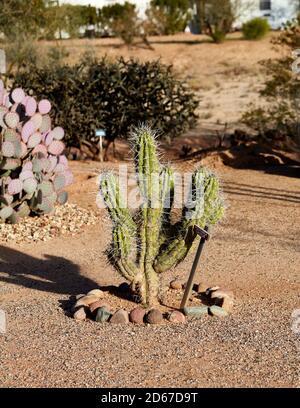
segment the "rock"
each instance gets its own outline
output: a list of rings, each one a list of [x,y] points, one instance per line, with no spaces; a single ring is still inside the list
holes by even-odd
[[[75,296],[75,299],[78,300],[86,295],[82,294],[79,294]]]
[[[101,307],[105,307],[109,312],[110,308],[110,307],[107,302],[106,302],[102,300],[97,300],[99,301],[93,302],[93,303],[89,305],[90,312],[93,314],[97,309]]]
[[[143,324],[144,322],[144,317],[146,312],[144,308],[140,307],[136,307],[135,309],[131,310],[131,311],[129,315],[130,322],[137,324]]]
[[[180,280],[176,279],[175,279],[171,281],[170,284],[170,288],[173,289],[178,290],[183,288],[183,284]]]
[[[86,313],[84,309],[84,307],[80,307],[80,308],[76,310],[73,316],[75,320],[82,321],[86,319]]]
[[[234,303],[233,299],[228,297],[229,298],[225,297],[222,300],[222,302],[220,306],[226,311],[226,312],[231,313],[234,305]]]
[[[218,298],[229,298],[233,300],[234,298],[234,293],[232,291],[224,289],[220,289],[213,291],[210,295],[211,299]]]
[[[102,290],[98,289],[94,289],[90,291],[87,294],[87,296],[92,295],[99,297],[97,298],[99,299],[103,298],[104,294],[104,292]]]
[[[163,316],[159,309],[151,309],[148,313],[146,317],[146,321],[151,324],[159,324],[163,322]]]
[[[100,323],[107,322],[111,315],[111,314],[105,307],[101,307],[97,309],[95,321]]]
[[[208,314],[208,306],[194,306],[192,307],[184,307],[183,311],[186,316],[197,317],[197,316],[206,315]]]
[[[192,289],[194,289],[196,293],[200,294],[201,293],[205,293],[207,288],[207,285],[203,283],[198,283],[200,284],[194,284],[194,288]]]
[[[82,306],[88,306],[93,303],[99,300],[98,296],[92,295],[87,295],[76,301],[75,307]]]
[[[215,306],[216,305],[209,307],[209,314],[214,315],[212,316],[224,317],[228,315],[228,313],[225,309],[221,308],[223,307]]]
[[[215,287],[211,287],[207,288],[205,294],[208,296],[210,296],[212,292],[216,291],[217,290],[221,288],[218,286],[213,286]]]
[[[183,323],[187,320],[186,319],[183,313],[179,312],[181,311],[174,310],[168,314],[168,320],[173,323]]]
[[[129,318],[128,313],[127,311],[123,309],[118,309],[113,315],[110,320],[110,323],[119,324],[125,324],[129,323]]]

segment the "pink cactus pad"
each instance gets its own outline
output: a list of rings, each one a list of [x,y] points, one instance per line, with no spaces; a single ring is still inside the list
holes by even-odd
[[[38,109],[41,114],[48,114],[50,112],[51,108],[51,103],[46,99],[44,99],[40,101],[38,105]]]
[[[56,173],[63,173],[65,170],[65,166],[62,164],[58,163],[55,168],[54,171]]]
[[[45,157],[47,157],[47,153],[48,154],[46,146],[42,144],[38,144],[37,147],[36,145],[32,152],[33,155],[40,153]]]
[[[49,164],[46,170],[48,171],[46,172],[52,173],[55,168],[57,164],[57,157],[55,156],[49,155],[48,159],[49,163]]]
[[[44,142],[46,146],[49,146],[53,141],[53,135],[51,131],[45,136]]]
[[[19,122],[19,115],[15,112],[9,112],[4,116],[4,120],[6,124],[9,128],[15,129],[17,126]]]
[[[58,159],[59,159],[59,163],[64,165],[66,169],[67,167],[68,169],[68,161],[66,156],[64,155],[60,155]]]
[[[51,128],[51,120],[50,116],[46,114],[42,116],[42,123],[40,127],[41,134],[42,133],[49,131]]]
[[[21,136],[22,136],[22,140],[26,143],[27,143],[29,138],[35,131],[35,126],[33,121],[29,120],[30,121],[26,122],[22,129]]]
[[[24,157],[27,153],[27,145],[25,143],[21,141],[21,157]]]
[[[64,136],[64,129],[61,127],[56,127],[51,131],[51,135],[52,134],[54,139],[58,140],[62,140]]]
[[[73,175],[71,171],[69,170],[68,170],[64,173],[65,175],[66,182],[66,186],[67,186],[73,183]]]
[[[29,178],[34,178],[33,172],[30,170],[24,170],[20,173],[19,177],[21,181],[23,181]]]
[[[48,152],[51,154],[55,155],[59,155],[63,152],[65,147],[63,143],[60,141],[54,140],[48,147]]]
[[[29,96],[26,101],[25,110],[26,108],[26,114],[29,116],[33,116],[36,112],[37,108],[37,104],[36,100],[32,97]]]
[[[35,130],[37,130],[41,127],[43,118],[41,114],[40,113],[36,113],[31,117],[31,122],[32,120],[35,125]]]
[[[18,104],[19,103],[21,103],[25,96],[23,89],[19,88],[17,88],[12,91],[11,96],[14,102]]]
[[[15,153],[15,148],[13,142],[8,141],[4,141],[2,145],[2,153],[4,157],[13,157]]]
[[[8,193],[12,195],[18,194],[22,191],[23,187],[23,184],[21,180],[19,179],[12,179],[8,185]]]
[[[41,141],[41,134],[38,132],[36,132],[30,136],[27,143],[27,147],[29,148],[33,148],[38,145]]]
[[[32,170],[32,163],[33,162],[29,161],[23,164],[23,171]]]

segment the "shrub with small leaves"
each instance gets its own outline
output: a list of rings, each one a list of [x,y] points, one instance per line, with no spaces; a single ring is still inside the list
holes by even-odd
[[[95,128],[105,128],[109,141],[119,137],[127,138],[131,128],[139,122],[151,122],[153,126],[162,130],[163,134],[170,138],[177,136],[195,124],[197,116],[195,112],[198,102],[193,92],[187,87],[185,83],[175,78],[171,66],[166,66],[157,61],[142,63],[136,60],[127,61],[122,58],[116,61],[110,61],[105,58],[98,60],[90,56],[85,56],[80,63],[73,66],[55,64],[41,69],[37,68],[31,68],[15,76],[14,81],[15,86],[21,86],[40,98],[46,98],[50,100],[53,108],[54,124],[63,126],[66,132],[66,145],[80,148],[83,144],[87,145],[96,156],[98,140],[95,136]]]
[[[269,32],[270,28],[268,21],[266,19],[257,17],[258,18],[254,18],[247,22],[243,24],[242,29],[243,34],[246,40],[259,40],[263,38]]]
[[[22,217],[32,214],[38,215],[52,212],[56,203],[64,204],[67,200],[67,194],[63,189],[72,182],[72,174],[68,167],[68,162],[63,153],[65,147],[61,140],[64,136],[64,130],[60,127],[52,128],[50,115],[51,105],[48,100],[43,99],[38,102],[32,96],[26,95],[22,88],[16,88],[8,93],[0,79],[0,221],[5,222],[16,223]]]

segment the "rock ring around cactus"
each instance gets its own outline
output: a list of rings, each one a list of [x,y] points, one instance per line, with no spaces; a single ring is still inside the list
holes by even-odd
[[[84,321],[93,321],[97,323],[127,324],[144,325],[183,324],[191,320],[207,318],[223,318],[227,316],[231,313],[233,308],[234,296],[231,291],[218,287],[208,287],[204,284],[195,284],[189,304],[182,310],[178,309],[184,289],[174,289],[171,287],[165,292],[162,304],[155,307],[146,307],[134,304],[134,295],[129,285],[124,282],[117,287],[104,287],[100,289],[94,289],[85,294],[81,294],[76,296],[72,296],[70,300],[69,315],[79,322]],[[205,290],[199,294],[196,288],[205,286]],[[123,290],[127,285],[128,291]]]

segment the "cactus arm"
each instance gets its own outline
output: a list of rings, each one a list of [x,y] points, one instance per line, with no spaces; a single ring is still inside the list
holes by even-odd
[[[184,259],[193,247],[197,236],[193,230],[195,223],[203,228],[207,224],[214,224],[222,217],[224,208],[219,192],[219,184],[217,179],[213,174],[201,168],[193,173],[190,196],[189,208],[185,207],[183,211],[183,216],[181,221],[177,227],[177,233],[170,242],[167,247],[162,247],[154,265],[154,268],[157,273],[163,272],[176,265]]]
[[[112,246],[109,252],[109,259],[114,266],[118,269],[119,273],[127,279],[132,282],[138,273],[138,270],[135,264],[131,261],[132,251],[136,233],[136,227],[128,208],[125,207],[117,180],[113,174],[109,173],[108,174],[104,174],[100,181],[100,191],[108,210],[111,219],[113,223],[112,240]]]

